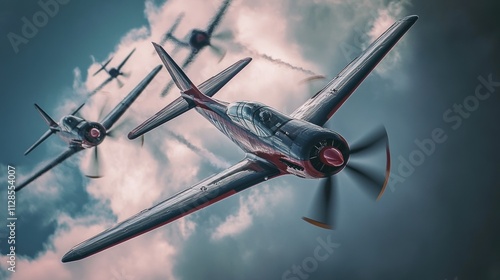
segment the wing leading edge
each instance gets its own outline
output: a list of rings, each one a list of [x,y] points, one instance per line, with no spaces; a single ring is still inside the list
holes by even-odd
[[[121,101],[101,122],[106,129],[110,129],[113,125],[124,113],[143,91],[146,88],[162,67],[162,65],[158,65]]]
[[[320,126],[324,125],[328,120],[341,106],[367,76],[416,21],[419,16],[414,15],[403,18],[396,22],[372,43],[369,47],[350,63],[331,81],[324,88],[295,111],[292,115],[292,117],[305,120]]]
[[[76,147],[71,147],[66,150],[48,164],[43,167],[36,172],[27,179],[21,183],[16,186],[15,190],[16,192],[20,190],[30,183],[31,182],[43,174],[59,164],[74,154],[82,150],[83,150],[83,148],[75,146]]]
[[[212,204],[263,181],[280,175],[279,171],[273,166],[259,158],[250,155],[238,163],[216,175],[212,176],[197,184],[148,209],[146,209],[126,220],[87,240],[74,247],[62,257],[62,262],[68,262],[82,259],[152,230]]]

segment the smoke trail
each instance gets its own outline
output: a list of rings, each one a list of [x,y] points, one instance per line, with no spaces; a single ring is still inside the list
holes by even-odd
[[[161,96],[161,97],[165,97],[169,92],[172,88],[174,84],[173,81],[171,81],[162,89]]]
[[[185,138],[184,137],[169,130],[167,130],[167,133],[173,138],[179,142],[187,146],[189,149],[198,154],[204,159],[208,161],[212,166],[217,168],[220,169],[225,169],[231,166],[231,164],[225,160],[202,148],[198,147],[194,145]]]
[[[258,56],[275,64],[278,65],[284,66],[290,69],[299,71],[304,73],[307,74],[315,76],[319,76],[320,75],[311,70],[303,68],[304,67],[295,66],[291,64],[280,59],[274,58],[266,54],[262,53],[261,53],[246,46],[238,42],[234,41],[230,42],[230,43],[239,48],[241,48],[249,52],[250,54]]]

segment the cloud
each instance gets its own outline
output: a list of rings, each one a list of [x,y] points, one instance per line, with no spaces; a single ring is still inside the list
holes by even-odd
[[[272,212],[269,210],[279,206],[281,202],[289,200],[292,197],[290,193],[278,187],[271,190],[268,184],[264,186],[258,186],[257,188],[253,189],[246,195],[242,194],[239,199],[239,209],[236,214],[232,214],[226,217],[225,221],[217,226],[211,236],[211,239],[217,241],[222,239],[225,237],[234,237],[241,233],[252,226],[253,219],[265,216],[272,216]]]

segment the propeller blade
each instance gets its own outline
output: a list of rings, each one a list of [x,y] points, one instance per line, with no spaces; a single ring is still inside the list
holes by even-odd
[[[107,106],[106,107],[108,98],[106,95],[104,103],[102,104],[98,114],[98,116],[97,120],[102,120],[104,116],[104,112]]]
[[[346,170],[353,175],[354,179],[360,181],[362,189],[366,192],[372,197],[377,200],[380,199],[385,189],[388,179],[389,172],[386,172],[386,177],[380,175],[373,171],[368,168],[362,167],[358,165],[350,163],[346,166]]]
[[[234,35],[232,31],[228,30],[225,30],[213,35],[212,34],[212,38],[218,39],[221,40],[230,40],[234,39]]]
[[[88,170],[88,174],[84,175],[86,176],[93,179],[102,177],[99,159],[99,155],[97,146],[95,146],[94,149],[93,154],[91,157],[90,164]]]
[[[350,149],[350,153],[351,155],[368,150],[384,139],[388,140],[388,136],[386,131],[384,127],[380,126],[374,130],[369,133],[356,143],[352,145]]]
[[[123,87],[124,84],[123,83],[120,79],[119,80],[117,76],[116,78],[115,78],[119,87],[119,88]]]
[[[131,73],[129,72],[122,72],[119,74],[125,78],[129,78]]]
[[[219,59],[219,63],[224,58],[226,54],[226,50],[223,49],[217,46],[210,44],[209,46],[213,53],[220,57]]]
[[[130,119],[128,118],[124,118],[122,121],[117,124],[116,124],[109,129],[105,134],[111,138],[115,138],[120,134],[124,134],[127,126],[130,124]]]
[[[329,176],[322,182],[317,192],[311,208],[312,218],[304,217],[302,219],[307,222],[319,227],[327,229],[333,229],[334,223],[334,219],[333,219],[336,201],[336,180],[334,176]]]

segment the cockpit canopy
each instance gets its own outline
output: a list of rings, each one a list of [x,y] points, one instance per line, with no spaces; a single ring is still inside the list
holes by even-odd
[[[231,119],[234,122],[244,128],[261,137],[268,137],[272,135],[285,123],[291,119],[291,118],[280,112],[279,112],[272,108],[256,102],[236,102],[228,105],[226,113]]]
[[[83,121],[83,119],[77,117],[72,115],[68,116],[66,116],[61,119],[60,124],[63,130],[70,131],[74,130],[77,125]]]

